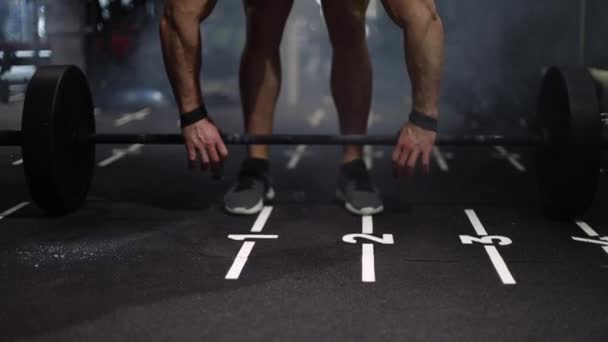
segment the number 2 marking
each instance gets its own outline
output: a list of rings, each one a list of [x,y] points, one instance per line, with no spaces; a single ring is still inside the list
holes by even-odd
[[[383,234],[381,238],[370,234],[360,233],[350,234],[344,236],[343,239],[344,242],[352,244],[356,244],[358,239],[363,239],[382,244],[386,245],[390,244],[394,244],[394,239],[392,234]]]

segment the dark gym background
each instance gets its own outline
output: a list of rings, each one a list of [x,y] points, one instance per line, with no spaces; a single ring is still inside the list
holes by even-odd
[[[273,147],[272,166],[278,197],[263,233],[280,235],[278,240],[258,241],[239,280],[231,281],[224,278],[241,244],[226,238],[228,234],[248,234],[257,217],[230,217],[221,210],[221,197],[231,182],[244,155],[243,147],[232,147],[223,181],[212,181],[207,175],[187,170],[182,146],[98,146],[96,178],[86,207],[68,217],[46,218],[29,200],[21,166],[19,148],[0,148],[0,341],[238,341],[242,340],[483,341],[605,341],[608,337],[608,254],[597,244],[572,241],[572,237],[586,237],[575,222],[550,222],[539,213],[532,148],[441,148],[444,165],[434,158],[431,176],[408,182],[391,179],[390,148],[366,149],[366,161],[385,198],[386,212],[373,219],[375,234],[394,234],[395,246],[376,244],[376,283],[366,285],[360,282],[361,247],[341,242],[345,234],[361,232],[361,219],[347,214],[333,199],[340,147]],[[608,68],[608,3],[604,0],[436,0],[446,31],[446,63],[440,127],[442,134],[493,133],[523,135],[534,122],[536,96],[544,67],[552,65],[583,65]],[[178,132],[176,110],[163,67],[157,31],[163,2],[152,0],[127,0],[113,8],[104,0],[0,0],[0,46],[49,47],[53,54],[45,63],[78,65],[87,72],[95,96],[98,132]],[[319,5],[316,0],[296,0],[282,44],[283,86],[275,123],[276,133],[337,133],[337,121],[329,93],[330,47]],[[238,86],[238,65],[244,38],[242,1],[222,0],[204,26],[204,94],[212,114],[226,132],[242,130]],[[411,105],[409,84],[404,66],[401,33],[387,17],[379,0],[371,0],[368,16],[369,45],[374,65],[374,98],[370,134],[392,133],[403,123]],[[463,210],[474,209],[490,235],[508,236],[514,243],[497,247],[518,282],[512,286],[502,284],[481,245],[462,245],[458,235],[475,233]],[[0,129],[19,129],[24,87],[36,66],[10,66],[4,58],[0,78],[8,86],[8,101],[0,104]],[[602,172],[596,202],[583,220],[601,236],[608,236],[606,177]]]

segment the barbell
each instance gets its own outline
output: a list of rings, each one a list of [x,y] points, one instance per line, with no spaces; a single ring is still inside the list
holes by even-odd
[[[86,77],[80,69],[74,66],[43,66],[36,71],[27,88],[23,107],[21,131],[0,131],[0,146],[21,146],[25,176],[33,202],[51,215],[64,215],[77,210],[84,204],[92,181],[95,164],[95,144],[183,144],[181,134],[96,134],[92,95]],[[583,215],[591,205],[598,185],[600,162],[600,150],[608,148],[608,141],[602,137],[601,113],[608,110],[608,71],[594,69],[553,67],[548,69],[543,78],[537,109],[537,133],[525,136],[480,135],[458,136],[439,136],[436,144],[440,146],[520,146],[536,148],[536,165],[541,203],[545,212],[553,217],[574,217]],[[346,144],[369,145],[395,145],[397,135],[266,135],[222,134],[226,144],[274,144],[339,145]]]

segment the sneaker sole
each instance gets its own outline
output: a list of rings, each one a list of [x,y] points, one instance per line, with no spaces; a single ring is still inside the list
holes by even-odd
[[[361,209],[356,208],[346,201],[345,197],[341,191],[337,189],[336,194],[337,199],[344,203],[344,206],[346,210],[356,215],[363,216],[369,215],[373,215],[381,213],[384,209],[383,205],[380,206],[376,208],[371,207],[359,208]]]
[[[267,201],[273,200],[275,196],[275,192],[273,188],[269,188],[269,189],[265,195],[265,198],[261,200],[253,206],[248,208],[238,207],[234,207],[224,206],[224,209],[228,212],[232,214],[239,215],[253,215],[258,213],[262,210],[264,206],[264,202]]]

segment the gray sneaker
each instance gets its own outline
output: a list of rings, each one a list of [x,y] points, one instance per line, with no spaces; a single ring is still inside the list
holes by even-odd
[[[275,195],[271,182],[269,174],[269,165],[267,160],[257,159],[246,159],[242,164],[237,180],[224,196],[225,210],[230,213],[241,215],[251,215],[259,213],[263,208],[265,201],[272,200]]]
[[[345,207],[348,211],[357,215],[370,215],[377,214],[383,211],[384,207],[378,190],[372,183],[371,178],[364,162],[360,159],[341,165],[336,195],[338,199],[344,203]]]

